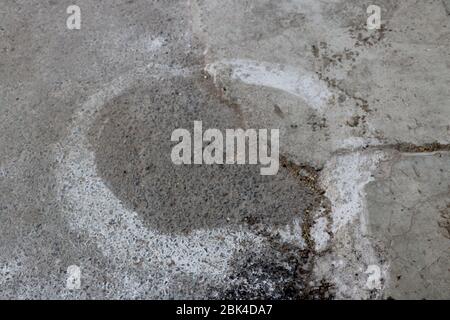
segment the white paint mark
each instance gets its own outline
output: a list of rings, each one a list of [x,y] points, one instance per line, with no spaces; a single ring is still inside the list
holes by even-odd
[[[167,267],[167,256],[176,265],[179,273],[209,277],[216,282],[226,277],[228,261],[244,240],[250,241],[258,248],[261,239],[246,230],[232,229],[199,230],[187,236],[165,235],[145,227],[137,213],[126,209],[121,202],[107,187],[97,173],[94,153],[89,148],[87,133],[95,118],[95,114],[111,99],[140,82],[146,77],[177,76],[186,75],[190,70],[173,68],[152,64],[146,67],[135,70],[115,80],[104,89],[90,97],[79,109],[75,117],[71,131],[67,138],[56,146],[54,151],[60,165],[57,171],[58,192],[63,204],[64,216],[68,218],[70,227],[89,236],[105,256],[115,261],[115,264],[132,268],[134,261],[141,262],[142,268],[152,275],[144,285],[130,273],[125,274],[118,272],[112,275],[115,280],[121,283],[122,289],[127,293],[133,292],[136,297],[148,291],[156,298],[169,297],[167,279],[174,276],[175,269]],[[169,269],[174,272],[169,274]]]
[[[70,290],[79,290],[81,287],[81,270],[79,266],[75,265],[72,265],[67,268],[67,274],[68,274],[66,282],[66,288]]]
[[[302,235],[302,223],[300,219],[296,218],[295,217],[291,223],[276,230],[274,230],[280,237],[283,242],[290,243],[294,243],[298,245],[302,248],[306,248],[306,243]]]
[[[330,235],[327,231],[328,227],[328,219],[324,217],[319,217],[315,222],[311,229],[311,235],[314,241],[315,245],[315,249],[318,253],[319,252],[323,251],[327,246],[330,239]]]
[[[370,290],[372,290],[377,289],[377,290],[381,289],[381,270],[379,266],[377,265],[369,265],[365,273],[369,275],[366,283],[366,287]]]
[[[301,98],[314,109],[321,112],[326,107],[327,102],[331,95],[326,84],[322,81],[313,73],[298,69],[292,66],[287,66],[265,62],[260,62],[249,60],[235,59],[237,60],[222,60],[207,65],[205,69],[209,74],[213,76],[215,83],[218,77],[225,76],[231,71],[231,79],[241,81],[247,84],[268,87],[278,89]]]
[[[370,279],[370,286],[381,290],[382,284],[378,285],[377,279],[387,278],[388,265],[380,261],[373,245],[367,229],[368,221],[365,188],[367,184],[374,180],[373,174],[381,162],[389,160],[392,155],[389,151],[373,151],[355,152],[348,154],[338,155],[329,160],[321,174],[320,183],[326,191],[325,195],[331,203],[331,219],[332,223],[331,230],[333,234],[333,250],[330,256],[319,258],[316,264],[321,272],[334,283],[336,290],[336,298],[341,299],[354,299],[369,298],[370,296],[367,290],[366,279],[360,275],[365,269],[367,265],[377,265],[381,266],[379,277],[375,273]],[[332,264],[332,268],[328,268],[330,258],[337,262]],[[342,257],[344,259],[335,259]]]
[[[336,232],[342,227],[349,223],[353,222],[356,217],[363,218],[365,210],[365,197],[364,188],[372,179],[371,174],[381,160],[385,158],[385,154],[381,151],[370,153],[365,153],[359,152],[338,156],[329,161],[326,166],[321,177],[321,184],[326,190],[326,197],[331,201],[332,207],[332,231]]]

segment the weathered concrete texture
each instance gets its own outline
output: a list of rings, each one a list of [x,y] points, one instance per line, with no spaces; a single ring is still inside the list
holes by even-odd
[[[418,2],[411,6],[411,1],[381,1],[383,24],[381,30],[366,31],[366,10],[371,1],[290,1],[197,1],[197,29],[208,46],[206,58],[208,64],[206,70],[212,74],[220,87],[227,87],[227,95],[240,104],[250,126],[260,122],[270,126],[280,126],[284,132],[284,149],[300,161],[322,166],[328,157],[336,150],[402,142],[421,144],[434,142],[449,143],[448,107],[450,75],[448,71],[449,64],[450,26],[441,1]],[[285,117],[276,116],[278,108]]]
[[[375,180],[366,186],[370,233],[388,253],[386,257],[390,262],[390,281],[386,289],[385,294],[394,298],[425,299],[448,299],[450,284],[450,170],[450,153],[437,153],[425,154],[400,154],[388,164],[381,166],[379,172],[375,172]]]
[[[367,7],[372,1],[316,0],[258,0],[76,1],[82,12],[82,28],[78,32],[66,29],[66,7],[72,3],[47,0],[37,2],[4,0],[0,7],[0,298],[137,298],[237,298],[310,299],[449,298],[450,112],[450,23],[444,1],[381,0],[377,3],[382,9],[382,29],[366,31]],[[205,128],[281,128],[281,154],[279,175],[262,177],[257,166],[174,166],[170,160],[172,130],[180,127],[191,129],[194,120],[202,120]],[[82,273],[80,290],[66,288],[68,266],[79,265]]]
[[[377,242],[374,238],[383,237],[386,230],[380,227],[378,236],[372,235],[368,222],[383,217],[383,208],[372,203],[365,186],[375,179],[373,175],[386,160],[390,164],[393,151],[422,152],[448,149],[450,135],[449,88],[450,80],[450,59],[448,53],[450,38],[449,20],[442,2],[382,1],[377,3],[382,9],[382,29],[367,32],[366,25],[368,1],[306,1],[196,1],[192,9],[197,13],[194,28],[206,44],[206,70],[228,99],[241,106],[241,111],[249,127],[259,124],[280,127],[283,133],[283,151],[298,163],[305,163],[322,169],[321,183],[331,204],[330,212],[332,239],[325,240],[324,251],[316,261],[316,276],[325,278],[335,284],[337,298],[372,298],[394,296],[398,298],[449,297],[450,291],[446,283],[437,289],[438,295],[428,286],[419,294],[412,296],[406,287],[415,285],[404,280],[406,286],[391,294],[396,275],[390,247]],[[426,281],[432,282],[449,276],[444,271],[426,275]],[[431,251],[450,244],[444,240],[439,244],[431,244]],[[450,197],[444,185],[441,196],[444,202]],[[400,256],[410,253],[401,250]]]
[[[443,1],[447,14],[450,15],[450,1],[448,0],[443,0]]]

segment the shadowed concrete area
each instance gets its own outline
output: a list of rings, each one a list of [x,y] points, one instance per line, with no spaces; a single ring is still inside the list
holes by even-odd
[[[103,107],[91,131],[91,142],[95,149],[98,172],[115,194],[129,204],[131,209],[141,214],[143,220],[149,223],[149,227],[160,229],[163,233],[182,232],[189,232],[193,230],[245,224],[247,221],[278,226],[288,225],[294,217],[302,219],[302,212],[313,205],[319,196],[312,194],[308,188],[285,168],[281,168],[280,172],[275,176],[261,176],[259,170],[259,166],[243,165],[218,165],[208,166],[202,165],[182,166],[174,165],[171,160],[171,149],[175,144],[168,139],[176,128],[186,128],[193,132],[193,120],[201,120],[204,128],[217,128],[223,131],[227,128],[240,128],[239,119],[235,112],[217,98],[212,86],[202,77],[197,82],[194,78],[182,79],[172,78],[139,88],[133,88]]]
[[[127,299],[209,298],[322,299],[450,299],[449,249],[450,245],[450,90],[450,19],[448,1],[380,0],[382,29],[369,31],[366,27],[368,0],[260,0],[77,1],[82,17],[81,30],[67,30],[67,3],[51,0],[37,2],[4,0],[0,6],[0,298]],[[260,176],[260,165],[174,165],[171,161],[171,132],[179,127],[192,131],[193,122],[199,120],[205,129],[280,128],[280,169],[276,176]],[[81,269],[81,287],[75,290],[67,286],[68,268],[74,265]]]

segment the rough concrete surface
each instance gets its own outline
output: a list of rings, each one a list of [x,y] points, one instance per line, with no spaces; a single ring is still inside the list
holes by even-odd
[[[448,0],[354,0],[189,0],[110,0],[44,1],[2,0],[0,10],[0,299],[194,299],[209,298],[250,299],[450,299],[450,25]],[[171,132],[178,128],[192,129],[194,120],[201,120],[205,128],[280,128],[280,169],[275,176],[261,176],[257,165],[174,165],[171,161]],[[377,30],[366,30],[367,7],[373,3],[381,7],[382,26]],[[74,3],[81,8],[81,30],[68,30],[66,8]],[[81,286],[74,289],[67,284],[70,266],[80,267]]]

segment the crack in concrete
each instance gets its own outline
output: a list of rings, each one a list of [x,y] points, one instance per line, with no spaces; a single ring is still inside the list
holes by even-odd
[[[444,144],[436,142],[429,143],[421,145],[414,144],[405,142],[405,143],[386,144],[374,145],[352,148],[343,148],[336,150],[332,154],[333,156],[342,155],[365,151],[397,151],[401,153],[410,154],[418,154],[422,153],[424,154],[428,153],[430,154],[440,152],[450,152],[450,144]]]

